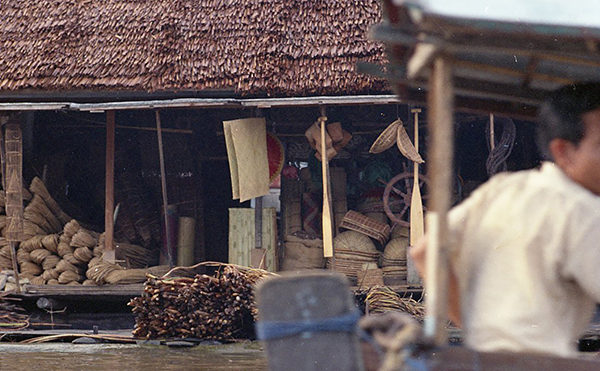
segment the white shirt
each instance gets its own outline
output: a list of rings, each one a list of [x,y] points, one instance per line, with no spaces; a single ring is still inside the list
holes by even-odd
[[[454,242],[451,259],[459,284],[464,340],[467,346],[480,351],[520,351],[548,353],[563,356],[573,355],[576,351],[577,341],[593,315],[596,302],[600,302],[600,198],[571,180],[554,163],[544,163],[541,169],[499,174],[478,189],[466,200],[451,211],[449,219]]]

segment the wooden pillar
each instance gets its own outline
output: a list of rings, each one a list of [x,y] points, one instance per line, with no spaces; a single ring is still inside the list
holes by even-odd
[[[428,160],[431,183],[427,220],[428,248],[427,252],[426,313],[424,328],[425,335],[437,345],[445,345],[447,341],[447,335],[445,327],[447,323],[448,293],[448,235],[447,214],[451,204],[451,195],[452,189],[454,129],[453,120],[453,100],[454,96],[451,63],[441,54],[434,60],[428,99],[429,109],[428,114],[430,140]]]
[[[105,196],[105,250],[103,255],[103,259],[111,262],[115,262],[114,239],[114,168],[115,146],[115,111],[107,111],[106,148],[106,173]]]

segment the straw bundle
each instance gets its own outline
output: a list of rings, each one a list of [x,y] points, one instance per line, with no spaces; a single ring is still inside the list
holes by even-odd
[[[58,281],[61,284],[67,284],[74,281],[77,282],[82,282],[84,278],[77,273],[77,272],[69,270],[67,270],[59,274]]]
[[[7,216],[5,215],[0,215],[0,230],[5,228],[6,226],[7,220]]]
[[[92,259],[93,255],[92,251],[90,248],[86,247],[78,247],[78,248],[74,250],[73,255],[75,259],[82,263],[87,263]]]
[[[24,262],[31,262],[31,258],[29,252],[26,251],[21,249],[18,249],[16,253],[18,263],[21,264]]]
[[[92,249],[97,245],[97,239],[92,236],[89,231],[83,229],[79,229],[72,237],[70,243],[71,247],[86,247]]]
[[[20,250],[22,250],[26,252],[30,252],[34,250],[43,248],[42,239],[43,241],[44,236],[42,235],[36,235],[26,240],[20,244],[19,249]]]
[[[12,261],[10,247],[8,246],[4,246],[0,248],[0,270],[11,269],[12,269]]]
[[[66,271],[70,271],[77,272],[80,270],[76,266],[63,259],[64,260],[59,261],[54,269],[58,272],[61,273]]]
[[[50,211],[55,215],[62,225],[64,225],[72,219],[66,214],[65,214],[53,198],[52,198],[43,182],[36,176],[32,181],[30,187],[30,191],[34,194],[39,195],[47,206]]]
[[[42,274],[41,277],[48,282],[49,281],[53,279],[57,280],[60,274],[57,270],[53,269],[47,269],[49,270],[45,270]]]
[[[23,239],[26,239],[25,240],[38,235],[43,235],[41,236],[48,234],[46,231],[37,224],[30,220],[27,219],[23,220]],[[38,218],[36,215],[36,219]]]
[[[53,253],[58,253],[58,250],[59,238],[58,234],[49,234],[51,235],[44,236],[41,241],[44,248]]]
[[[67,253],[61,258],[64,260],[76,266],[85,266],[85,262],[83,262],[79,260],[75,257],[73,253]]]
[[[30,261],[24,261],[19,263],[20,267],[21,273],[28,274],[35,276],[41,275],[43,272],[43,268],[38,265]]]
[[[32,202],[25,208],[24,213],[24,218],[30,221],[39,226],[43,229],[48,233],[55,233],[61,230],[62,228],[61,224],[46,206],[44,202],[40,197],[36,195],[32,200]]]
[[[66,238],[70,240],[81,228],[81,227],[77,221],[74,218],[66,223],[63,229],[65,238]]]
[[[98,259],[93,266],[89,265],[86,274],[87,278],[97,284],[124,284],[144,282],[146,279],[149,272],[149,268],[141,269],[127,269],[113,263]],[[153,267],[155,272],[158,268],[158,272],[165,274],[168,268],[163,267],[161,268],[157,267]]]
[[[57,279],[51,279],[49,280],[48,280],[46,284],[49,285],[58,285],[60,284]]]
[[[46,281],[42,276],[37,276],[30,279],[30,284],[35,285],[43,285],[47,282]]]
[[[37,249],[30,252],[30,257],[33,262],[41,266],[45,258],[52,254],[51,252],[47,250],[42,248],[43,249]]]
[[[45,258],[42,264],[43,269],[46,271],[55,268],[58,263],[61,259],[59,256],[52,254]]]
[[[410,314],[411,315],[420,322],[423,322],[425,311],[423,304],[411,298],[403,298],[391,289],[387,287],[376,286],[371,288],[368,293],[365,302],[369,312],[374,314],[379,313],[383,313],[391,311],[396,311]]]
[[[60,241],[57,248],[57,252],[59,256],[63,257],[68,254],[72,254],[74,251],[74,249],[67,243],[66,242]]]

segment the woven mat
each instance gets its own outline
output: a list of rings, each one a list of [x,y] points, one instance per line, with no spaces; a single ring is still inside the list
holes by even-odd
[[[377,221],[364,215],[350,209],[346,214],[339,227],[362,233],[378,241],[383,245],[388,241],[390,234],[390,229],[389,225]]]
[[[265,195],[269,193],[269,168],[267,151],[266,132],[266,123],[264,118],[252,118],[248,119],[242,119],[223,122],[232,183],[232,187],[233,199],[238,199],[243,202],[253,198]]]

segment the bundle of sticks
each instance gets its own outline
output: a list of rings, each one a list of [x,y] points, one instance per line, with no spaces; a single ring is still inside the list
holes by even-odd
[[[17,330],[25,328],[29,326],[29,317],[23,308],[14,302],[21,299],[7,298],[7,293],[0,293],[0,330]]]
[[[391,311],[396,311],[406,313],[411,315],[420,322],[423,322],[425,311],[423,303],[418,302],[411,298],[402,298],[400,295],[390,288],[385,286],[375,286],[370,288],[366,296],[365,305],[370,314],[383,313]]]
[[[150,277],[146,283],[143,295],[130,301],[136,320],[133,336],[140,338],[153,339],[193,338],[209,340],[228,341],[253,337],[253,323],[257,314],[253,293],[253,286],[259,280],[272,274],[263,270],[249,268],[226,264],[221,264],[220,268],[214,276],[206,275],[197,275],[193,278],[182,277],[178,278],[158,277]]]

